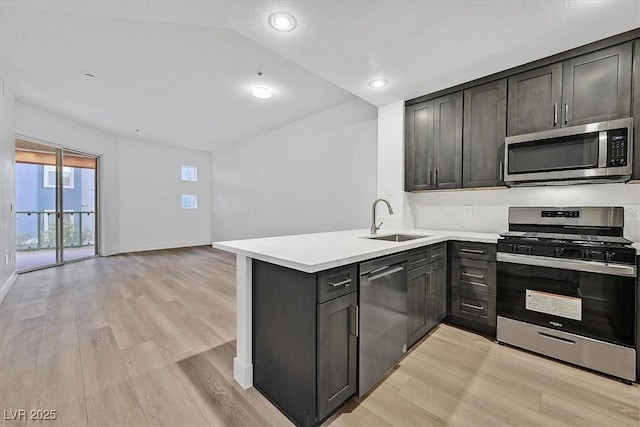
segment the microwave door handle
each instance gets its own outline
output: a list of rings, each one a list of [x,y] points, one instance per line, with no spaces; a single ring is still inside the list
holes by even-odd
[[[598,167],[603,168],[607,166],[608,136],[606,131],[599,131],[598,150]]]

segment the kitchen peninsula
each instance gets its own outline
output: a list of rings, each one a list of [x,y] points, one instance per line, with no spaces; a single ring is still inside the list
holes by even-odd
[[[343,231],[219,242],[212,244],[216,248],[236,254],[237,306],[237,350],[234,360],[234,378],[244,389],[254,385],[254,373],[253,346],[254,340],[253,319],[254,311],[253,302],[255,298],[253,284],[255,263],[283,267],[301,274],[312,275],[317,273],[320,281],[322,273],[339,267],[426,247],[453,240],[486,244],[495,244],[498,238],[498,234],[420,229],[402,230],[403,234],[421,237],[401,242],[371,239],[370,231],[364,229]],[[282,306],[295,304],[294,296],[287,294]],[[390,235],[398,230],[382,230],[378,237]],[[336,280],[330,286],[338,286],[341,282]],[[446,259],[446,245],[441,245],[444,249],[443,255]],[[355,291],[358,286],[352,286],[351,290]],[[274,336],[279,332],[273,331]]]

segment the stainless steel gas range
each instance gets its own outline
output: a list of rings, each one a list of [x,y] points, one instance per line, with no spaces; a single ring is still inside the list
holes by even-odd
[[[498,240],[497,267],[497,341],[556,358],[620,378],[628,383],[636,379],[636,253],[629,240],[623,237],[624,210],[620,207],[511,207],[509,213],[509,230]]]

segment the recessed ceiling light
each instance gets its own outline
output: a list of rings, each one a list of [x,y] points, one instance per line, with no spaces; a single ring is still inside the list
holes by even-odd
[[[271,98],[272,94],[271,90],[267,87],[257,86],[252,89],[252,95],[258,98],[262,99],[266,99]]]
[[[286,32],[293,30],[297,24],[296,20],[294,16],[286,12],[277,12],[279,13],[274,13],[269,16],[269,22],[270,26],[276,30]]]
[[[385,79],[376,79],[369,82],[368,85],[373,88],[381,88],[387,86],[389,82]]]

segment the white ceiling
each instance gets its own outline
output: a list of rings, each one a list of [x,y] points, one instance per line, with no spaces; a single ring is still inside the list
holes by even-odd
[[[0,6],[0,65],[18,100],[123,137],[207,150],[252,136],[359,97],[377,106],[414,97],[445,88],[639,27],[640,23],[640,2],[636,0],[438,1],[79,1],[1,1]],[[290,33],[276,33],[267,24],[268,15],[277,11],[288,11],[297,17],[298,27]],[[269,100],[257,100],[248,93],[258,83],[271,86],[275,95]],[[376,90],[367,86],[369,79],[385,76],[390,82],[388,87]],[[85,70],[97,74],[95,80],[84,76]]]

